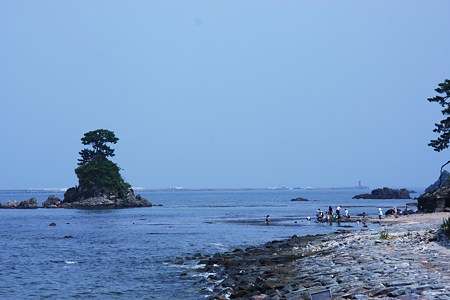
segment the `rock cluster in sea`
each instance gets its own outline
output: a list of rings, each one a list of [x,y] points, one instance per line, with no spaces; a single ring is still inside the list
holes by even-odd
[[[139,195],[134,196],[134,193],[130,193],[124,197],[117,197],[117,195],[110,193],[78,200],[73,202],[64,202],[59,198],[53,195],[51,195],[39,206],[36,198],[32,198],[23,201],[11,200],[4,203],[0,203],[0,208],[5,209],[24,209],[47,208],[78,208],[87,209],[110,208],[146,207],[153,206],[148,200],[143,198]]]
[[[290,200],[293,201],[301,202],[310,201],[307,199],[302,197],[298,197]]]
[[[14,200],[10,200],[4,203],[0,204],[0,208],[8,208],[13,209],[11,208],[24,209],[31,209],[38,208],[37,199],[35,198],[29,198],[31,199],[20,201]]]
[[[353,199],[411,199],[410,192],[409,190],[405,189],[394,189],[386,187],[383,188],[380,188],[372,190],[373,191],[369,194],[361,194],[353,196]]]
[[[199,262],[204,265],[199,271],[209,275],[207,280],[212,285],[210,299],[310,299],[310,293],[329,291],[337,299],[450,299],[450,252],[448,239],[443,246],[435,242],[438,224],[419,224],[398,224],[365,231],[354,231],[325,235],[300,237],[294,236],[288,240],[271,242],[259,247],[253,247],[243,250],[239,249],[205,258]]]
[[[57,208],[61,207],[62,203],[62,200],[59,198],[53,195],[51,195],[42,203],[42,207],[45,208]]]
[[[65,201],[63,202],[62,207],[67,208],[81,208],[85,209],[108,208],[120,208],[143,207],[148,207],[153,206],[147,199],[143,198],[139,195],[135,196],[131,190],[124,196],[119,196],[115,193],[106,193],[98,194],[92,197],[84,198],[80,198],[73,202]]]

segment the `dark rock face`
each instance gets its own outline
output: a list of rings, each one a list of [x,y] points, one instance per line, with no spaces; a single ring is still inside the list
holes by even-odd
[[[376,189],[371,192],[371,194],[361,194],[353,196],[353,199],[412,199],[410,195],[410,191],[406,189],[393,189],[385,187],[383,188]]]
[[[430,192],[426,192],[418,198],[418,206],[419,210],[426,212],[437,212],[450,211],[450,185],[447,185]]]
[[[61,199],[53,195],[51,195],[42,203],[42,207],[45,208],[57,208],[61,207],[62,203]]]
[[[27,209],[33,209],[38,208],[37,199],[35,198],[30,198],[30,199],[22,201],[11,200],[1,205],[0,208],[8,208]]]
[[[430,193],[435,191],[441,187],[450,185],[450,174],[448,171],[444,170],[439,177],[436,182],[430,185],[425,191],[425,193]]]
[[[298,198],[291,199],[291,201],[310,201],[308,199],[301,197],[296,197]]]
[[[418,199],[418,209],[427,212],[437,212],[450,211],[450,173],[444,170],[436,182],[428,187],[425,191]]]
[[[66,199],[66,192],[64,201],[61,207],[68,208],[97,209],[106,208],[120,208],[143,207],[151,207],[152,205],[148,200],[143,198],[139,195],[135,196],[133,190],[129,189],[127,195],[120,195],[116,192],[102,193],[93,193],[95,194],[86,193],[93,196],[83,197],[85,191],[80,192],[76,190],[69,191],[70,197]]]

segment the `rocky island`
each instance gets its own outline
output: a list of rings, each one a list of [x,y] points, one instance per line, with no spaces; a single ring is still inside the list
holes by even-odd
[[[84,145],[89,145],[92,149],[85,148],[79,153],[81,157],[79,160],[78,166],[75,170],[79,182],[78,186],[70,188],[65,192],[61,207],[69,208],[97,209],[102,208],[116,208],[145,207],[152,206],[150,202],[140,196],[135,194],[129,183],[125,182],[120,174],[120,168],[107,157],[114,157],[114,149],[112,149],[106,144],[116,144],[118,139],[112,131],[103,129],[87,132],[81,140]]]
[[[391,189],[393,188],[383,187],[385,188],[380,188],[372,190],[373,191],[369,194],[361,194],[353,196],[353,199],[412,199],[410,195],[410,191],[406,189]]]

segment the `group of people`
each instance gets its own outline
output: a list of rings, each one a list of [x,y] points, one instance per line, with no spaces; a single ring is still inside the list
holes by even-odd
[[[349,212],[347,208],[344,209],[343,215],[341,215],[341,206],[337,205],[336,210],[333,210],[332,206],[329,206],[327,212],[323,211],[319,208],[318,208],[316,213],[317,221],[320,222],[326,221],[330,223],[334,220],[338,221],[338,222],[342,220],[342,218],[345,218],[345,220],[349,220],[351,218]],[[383,216],[383,212],[381,208],[379,208],[378,211],[378,215],[380,222]],[[365,226],[366,220],[366,214],[364,211],[362,214],[362,222]],[[265,224],[269,225],[270,223],[270,217],[268,214],[265,219]],[[307,221],[311,221],[311,217],[307,217]],[[395,214],[397,214],[397,209],[395,206]],[[358,224],[359,222],[361,220],[358,220]]]
[[[317,221],[321,221],[326,220],[329,222],[336,220],[340,221],[344,216],[346,220],[350,219],[350,216],[349,211],[345,207],[343,217],[341,214],[341,206],[337,205],[335,212],[331,206],[328,207],[328,211],[326,212],[323,211],[318,208],[316,213]]]

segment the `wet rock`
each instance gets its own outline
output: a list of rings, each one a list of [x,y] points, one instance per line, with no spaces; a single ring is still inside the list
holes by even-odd
[[[53,195],[51,195],[42,203],[42,207],[45,208],[60,208],[62,204],[62,203],[61,199]]]
[[[30,198],[30,199],[22,201],[10,200],[0,205],[0,208],[13,209],[34,209],[38,208],[37,199],[35,198]]]

